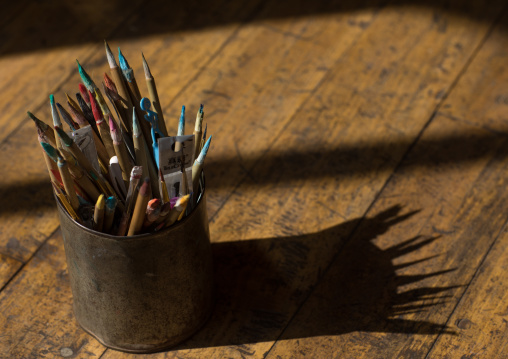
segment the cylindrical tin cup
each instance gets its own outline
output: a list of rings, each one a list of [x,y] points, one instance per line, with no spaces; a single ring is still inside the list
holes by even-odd
[[[145,353],[160,351],[177,344],[190,336],[202,326],[210,315],[213,304],[213,279],[212,260],[205,195],[191,212],[175,225],[158,232],[127,237],[117,237],[91,230],[73,221],[61,204],[57,201],[73,299],[74,314],[81,327],[108,347],[126,352]]]

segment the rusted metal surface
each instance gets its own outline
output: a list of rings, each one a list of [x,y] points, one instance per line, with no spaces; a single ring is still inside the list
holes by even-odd
[[[174,226],[159,232],[128,237],[117,237],[89,230],[73,221],[59,203],[58,207],[73,297],[73,306],[76,319],[83,328],[108,347],[129,352],[154,352],[173,346],[190,336],[202,326],[209,316],[213,305],[213,273],[205,195],[200,202],[188,216]]]

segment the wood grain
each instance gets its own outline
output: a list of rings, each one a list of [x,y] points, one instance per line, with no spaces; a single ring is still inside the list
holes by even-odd
[[[43,51],[28,51],[14,42],[19,35],[39,45],[46,35],[40,24],[26,26],[26,19],[51,10],[58,2],[9,7],[12,20],[0,25],[0,34],[9,40],[0,45],[0,87],[5,95],[0,100],[0,164],[4,171],[0,183],[0,288],[7,284],[0,293],[0,358],[100,357],[104,359],[136,357],[165,358],[408,357],[478,355],[499,355],[505,346],[506,276],[501,272],[507,257],[505,225],[508,154],[506,143],[506,15],[492,34],[488,31],[504,4],[495,0],[486,5],[474,0],[449,5],[451,9],[414,3],[297,1],[292,3],[255,1],[243,2],[216,1],[203,12],[199,0],[168,6],[162,1],[152,1],[147,7],[108,5],[98,19],[104,23],[110,13],[120,11],[112,22],[88,33],[77,13],[92,15],[94,3],[61,7],[51,18],[69,12],[63,32]],[[49,122],[48,93],[55,92],[58,100],[76,92],[78,77],[74,60],[77,56],[98,83],[107,67],[102,44],[87,42],[99,35],[112,36],[111,47],[121,46],[136,73],[141,90],[146,94],[138,51],[143,51],[155,76],[169,131],[174,132],[181,105],[187,105],[187,129],[190,134],[199,103],[205,103],[205,121],[214,137],[206,168],[218,302],[210,321],[195,336],[168,352],[138,357],[107,349],[79,328],[74,319],[63,248],[48,178],[32,124],[24,115],[27,108]],[[46,82],[30,86],[43,73]],[[83,36],[75,46],[68,46],[78,36]]]
[[[0,294],[0,325],[2,336],[0,343],[0,352],[4,357],[15,358],[56,358],[67,357],[86,358],[94,355],[98,357],[104,351],[104,347],[82,330],[77,324],[72,313],[72,298],[66,265],[62,239],[59,232],[48,240],[21,272]]]
[[[494,33],[484,45],[468,70],[458,83],[442,107],[452,114],[437,114],[367,214],[367,218],[378,215],[390,208],[403,205],[406,211],[418,211],[404,221],[388,226],[386,232],[372,240],[372,224],[368,221],[361,224],[335,261],[321,283],[293,320],[267,357],[276,358],[280,356],[337,357],[355,358],[362,357],[425,357],[439,334],[443,347],[432,352],[430,356],[460,357],[459,350],[448,351],[451,343],[462,343],[462,335],[448,318],[461,298],[476,270],[506,223],[506,194],[508,159],[505,134],[491,130],[489,126],[502,126],[501,122],[494,123],[493,118],[501,119],[505,106],[494,101],[484,101],[485,113],[478,117],[467,110],[468,103],[460,101],[467,92],[482,93],[480,99],[493,98],[500,88],[491,86],[492,81],[508,84],[508,77],[500,75],[489,61],[497,62],[496,54],[505,53],[506,42]],[[501,336],[490,349],[491,357],[497,357],[504,342]],[[467,116],[460,118],[453,115],[452,109],[459,106]],[[467,291],[480,301],[484,294]],[[475,101],[469,101],[471,107],[479,106]],[[471,354],[464,347],[464,354]]]
[[[23,263],[13,258],[11,258],[5,255],[0,253],[0,288],[2,288],[7,282],[16,272],[21,266]]]
[[[507,304],[508,282],[506,266],[508,255],[506,251],[508,239],[505,228],[482,263],[447,323],[458,335],[440,335],[428,357],[437,358],[465,357],[474,358],[506,358],[507,332]],[[450,95],[450,106],[442,111],[457,121],[471,123],[506,137],[508,128],[505,120],[508,77],[504,71],[508,57],[506,50],[508,43],[503,29],[499,25],[468,70],[459,88]],[[467,101],[465,96],[470,96],[475,101]],[[505,23],[508,19],[506,16],[500,21]],[[503,208],[501,213],[507,210]]]

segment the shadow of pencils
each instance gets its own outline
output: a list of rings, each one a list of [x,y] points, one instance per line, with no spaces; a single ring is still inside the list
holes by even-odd
[[[327,268],[328,263],[320,263],[316,255],[323,252],[322,246],[341,254],[340,263],[334,263],[326,274],[325,280],[317,285],[319,304],[313,306],[312,316],[285,331],[281,338],[287,339],[302,338],[324,335],[338,335],[356,331],[437,334],[449,330],[442,325],[424,321],[402,319],[403,315],[426,310],[430,307],[443,304],[447,297],[446,293],[457,287],[420,287],[400,293],[399,287],[430,277],[445,274],[451,270],[443,270],[409,276],[397,275],[396,270],[431,259],[426,258],[410,263],[395,265],[391,262],[397,257],[416,251],[438,239],[414,237],[383,251],[371,242],[375,237],[385,232],[392,226],[410,217],[416,212],[400,215],[401,207],[395,206],[372,218],[364,218],[361,227],[361,233],[356,233],[353,240],[346,242],[346,238],[359,223],[360,219],[349,221],[321,232],[301,236],[220,243],[212,243],[216,271],[217,303],[211,318],[201,331],[175,349],[183,349],[235,345],[277,340],[293,315],[313,290]],[[316,303],[316,291],[310,298]]]

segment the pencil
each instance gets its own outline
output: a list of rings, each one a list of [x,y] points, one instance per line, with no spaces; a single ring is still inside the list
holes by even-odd
[[[133,110],[132,118],[133,122],[133,139],[135,154],[135,162],[137,166],[141,166],[142,170],[142,178],[149,177],[148,162],[149,159],[146,152],[146,143],[142,134],[140,125],[135,110]]]
[[[77,103],[66,93],[65,93],[67,100],[68,104],[75,110],[81,114],[83,116],[84,116],[81,109]]]
[[[106,199],[105,204],[104,222],[103,231],[106,233],[110,233],[112,228],[117,201],[116,197],[112,196],[111,196]]]
[[[91,78],[85,70],[80,64],[78,60],[76,60],[76,61],[78,65],[78,70],[82,81],[86,88],[89,92],[93,92],[98,88]],[[85,95],[83,94],[82,94],[84,99]]]
[[[204,114],[203,108],[203,104],[201,104],[198,112],[196,118],[194,132],[194,157],[192,158],[196,159],[198,156],[201,150],[202,125]]]
[[[97,128],[98,126],[100,136],[108,154],[109,158],[110,158],[116,155],[113,144],[109,128],[104,119],[103,115],[95,98],[91,91],[89,93],[89,97],[92,109],[93,114],[96,122]]]
[[[51,182],[57,182],[61,185],[64,186],[63,185],[59,171],[56,162],[52,159],[50,157],[44,147],[44,144],[48,145],[45,141],[47,141],[43,134],[39,132],[38,134],[38,138],[39,142],[41,145],[43,152],[44,159],[49,173]]]
[[[73,132],[80,128],[79,124],[75,122],[74,121],[70,114],[58,103],[56,103],[56,105],[61,116],[61,117],[67,124]]]
[[[163,225],[160,229],[165,228],[170,226],[176,222],[180,215],[180,214],[184,212],[187,206],[190,195],[185,195],[187,196],[180,197],[177,201],[175,205],[171,210],[166,220]]]
[[[159,167],[159,174],[160,186],[161,196],[164,203],[168,203],[170,199],[169,198],[167,187],[163,176],[162,173],[161,169]]]
[[[177,136],[183,136],[185,132],[185,106],[182,106],[181,112],[179,120],[179,124],[178,127]],[[175,145],[175,152],[179,152],[181,150],[182,146],[183,145],[179,142],[176,142]]]
[[[120,165],[122,172],[122,177],[126,183],[129,179],[129,175],[132,169],[132,165],[130,161],[130,158],[127,152],[127,149],[122,139],[122,136],[111,116],[110,115],[109,121],[110,131],[113,143],[114,149]]]
[[[83,98],[80,93],[76,93],[76,98],[84,116],[87,121],[92,127],[97,132],[95,133],[99,134],[98,129],[96,125],[92,110],[87,104]],[[86,98],[89,100],[89,96],[87,92]]]
[[[79,91],[81,96],[89,107],[91,106],[88,94],[88,91],[85,85],[81,83],[78,84]]]
[[[142,52],[143,66],[145,77],[150,99],[158,116],[159,127],[164,136],[167,137],[168,133],[165,122],[159,99],[154,77],[152,75],[147,62]]]
[[[79,207],[79,201],[76,194],[74,187],[74,183],[72,179],[68,168],[67,163],[63,157],[58,153],[58,167],[62,180],[68,200],[74,210],[77,212]]]
[[[126,102],[127,112],[128,117],[133,106],[131,99],[124,82],[122,73],[120,69],[117,65],[113,54],[106,41],[105,40],[105,45],[108,63],[110,68],[111,74],[116,85],[117,85],[118,93]]]
[[[54,130],[48,125],[39,119],[29,111],[27,111],[28,116],[33,120],[38,131],[39,133],[39,131],[43,134],[50,144],[54,147],[56,147],[56,140]]]
[[[192,169],[192,176],[193,190],[194,196],[197,201],[197,197],[199,186],[199,181],[201,174],[204,162],[206,156],[211,142],[212,136],[210,136],[203,147],[198,157],[194,162]]]
[[[132,119],[128,116],[124,101],[118,93],[115,83],[112,81],[106,73],[104,73],[104,77],[103,88],[106,95],[110,101],[113,105],[120,119],[120,121],[125,132],[131,134],[132,123]]]
[[[145,178],[144,182],[141,187],[138,194],[133,212],[133,213],[127,236],[131,236],[138,233],[141,229],[144,221],[145,213],[150,196],[150,178]]]
[[[62,191],[53,181],[52,183],[55,193],[57,197],[60,201],[62,205],[70,216],[73,219],[77,222],[81,224],[82,222],[80,218],[72,207]]]
[[[136,105],[136,107],[139,106],[139,102],[141,99],[141,95],[132,69],[129,65],[126,58],[122,53],[119,46],[118,48],[119,65],[122,71],[123,76],[126,81],[128,91],[133,101]]]
[[[105,197],[104,194],[101,194],[96,203],[94,213],[94,229],[99,232],[102,232],[104,224],[105,201]]]
[[[145,218],[143,225],[143,229],[148,229],[158,218],[160,214],[161,210],[161,202],[160,200],[156,198],[149,201],[146,209]]]
[[[165,202],[161,207],[160,213],[158,218],[155,221],[151,229],[154,230],[156,227],[167,219],[167,215],[170,213],[171,209],[171,203],[169,202]]]
[[[58,127],[62,128],[62,124],[55,104],[54,96],[52,93],[49,97],[50,99],[50,103],[53,122],[55,135],[56,143],[56,147],[59,151],[64,149],[63,148],[61,142],[58,138],[56,131],[57,126]]]
[[[131,172],[130,181],[125,203],[125,210],[121,218],[118,230],[117,235],[121,236],[125,235],[129,224],[131,213],[133,209],[135,202],[135,192],[142,174],[142,170],[140,166],[134,166]]]

